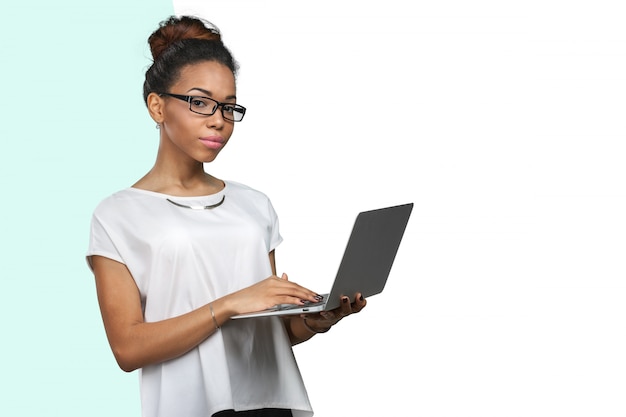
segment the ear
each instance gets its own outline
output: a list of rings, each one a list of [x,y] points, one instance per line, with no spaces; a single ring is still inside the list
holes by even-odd
[[[150,115],[153,120],[158,124],[162,123],[163,119],[163,106],[164,102],[162,97],[157,94],[153,92],[148,95],[147,100],[147,107]]]

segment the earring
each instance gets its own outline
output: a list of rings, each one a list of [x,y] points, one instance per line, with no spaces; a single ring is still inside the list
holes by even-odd
[[[157,130],[160,129],[160,125],[158,122],[155,127]]]

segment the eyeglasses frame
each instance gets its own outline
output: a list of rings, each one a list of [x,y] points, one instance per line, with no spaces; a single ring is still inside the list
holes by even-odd
[[[241,122],[246,113],[246,109],[244,106],[234,103],[228,103],[220,102],[212,98],[204,96],[195,96],[184,95],[169,93],[156,93],[160,96],[167,96],[175,98],[185,102],[189,103],[189,110],[194,113],[206,116],[210,116],[214,115],[218,108],[221,108],[222,117],[226,120],[234,122]],[[193,99],[207,99],[216,103],[217,103],[212,113],[209,114],[205,113],[201,113],[193,110],[191,103]],[[236,106],[239,109],[243,109],[241,120],[236,120],[229,118],[224,115],[224,107],[222,107],[226,105]]]

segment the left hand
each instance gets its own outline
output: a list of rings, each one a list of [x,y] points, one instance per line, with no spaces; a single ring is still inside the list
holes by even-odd
[[[306,319],[307,324],[313,329],[319,332],[323,332],[329,329],[346,316],[359,312],[367,305],[367,301],[360,292],[355,295],[355,301],[351,304],[349,297],[345,296],[341,297],[341,305],[333,310],[320,312],[313,314],[305,314],[301,316]]]

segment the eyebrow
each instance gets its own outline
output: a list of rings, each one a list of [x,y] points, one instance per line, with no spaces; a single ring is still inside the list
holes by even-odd
[[[212,97],[212,93],[210,91],[200,88],[195,87],[190,89],[186,92],[188,93],[194,90],[200,91],[202,93],[208,96],[208,97]],[[236,99],[236,97],[235,95],[231,95],[226,97],[227,100],[232,99]]]

